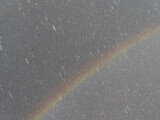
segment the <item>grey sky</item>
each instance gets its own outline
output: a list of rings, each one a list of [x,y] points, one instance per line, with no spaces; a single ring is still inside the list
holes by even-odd
[[[47,99],[49,93],[54,93],[60,84],[64,84],[67,80],[66,78],[73,72],[79,71],[80,67],[95,59],[104,49],[108,51],[112,48],[116,47],[120,42],[128,40],[127,37],[138,33],[144,29],[146,29],[151,26],[159,23],[160,17],[160,0],[98,0],[34,0],[9,0],[6,2],[0,0],[0,75],[0,105],[7,115],[9,120],[21,120],[23,116],[30,112],[34,107],[39,106],[43,103],[43,100]],[[133,62],[131,58],[128,63],[129,64]],[[131,64],[130,68],[135,66]],[[141,54],[138,51],[137,54]],[[111,76],[115,78],[115,75]],[[112,93],[116,96],[116,93]],[[118,79],[121,75],[117,77]]]
[[[50,111],[43,120],[84,120],[104,120],[108,119],[113,120],[133,120],[137,119],[142,120],[159,120],[160,118],[160,74],[159,75],[160,67],[160,62],[159,64],[160,56],[160,43],[159,39],[160,35],[158,34],[150,38],[144,42],[129,50],[124,54],[121,55],[108,64],[90,77],[74,90],[65,98]]]

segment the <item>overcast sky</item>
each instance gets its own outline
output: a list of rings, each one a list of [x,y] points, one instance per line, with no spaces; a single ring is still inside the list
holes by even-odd
[[[159,33],[156,35],[148,39],[135,47],[132,48],[125,53],[116,58],[111,62],[90,77],[74,90],[50,111],[43,120],[52,120],[54,117],[54,120],[104,120],[108,119],[121,120],[133,120],[137,119],[142,120],[160,120],[160,79],[160,73],[159,75],[160,67],[160,62],[159,64],[160,56],[160,37]]]
[[[48,98],[48,93],[54,93],[60,85],[66,83],[68,78],[72,73],[80,71],[80,67],[92,61],[103,52],[108,52],[113,48],[117,47],[120,43],[129,40],[130,36],[137,35],[143,30],[159,24],[160,16],[160,0],[83,0],[5,0],[0,0],[0,108],[0,115],[3,114],[8,117],[1,120],[20,120],[28,113],[41,104]],[[115,117],[115,119],[121,118],[130,119],[137,118],[149,119],[150,116],[156,117],[158,110],[158,77],[159,45],[158,36],[151,38],[137,47],[118,58],[90,78],[76,90],[65,99],[52,111],[58,120],[69,119],[87,119],[103,119]],[[48,120],[54,119],[48,115]]]

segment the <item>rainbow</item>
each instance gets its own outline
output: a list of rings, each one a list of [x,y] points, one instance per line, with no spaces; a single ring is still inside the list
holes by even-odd
[[[50,94],[47,100],[38,108],[35,109],[32,114],[28,115],[25,119],[26,120],[41,120],[43,117],[45,115],[58,103],[68,94],[84,81],[97,71],[97,69],[99,69],[103,67],[115,58],[129,50],[131,48],[139,44],[148,39],[159,32],[160,30],[160,26],[158,25],[155,26],[144,30],[141,33],[130,37],[131,38],[126,41],[121,43],[120,44],[117,48],[114,48],[108,52],[102,52],[103,56],[99,57],[89,64],[82,67],[79,72],[73,74],[73,76],[69,78],[68,82],[57,89],[57,92],[53,92],[55,93],[51,95]]]
[[[81,67],[79,72],[73,73],[73,75],[67,80],[66,84],[61,85],[56,91],[57,92],[53,92],[53,94],[50,94],[47,100],[44,101],[42,105],[34,109],[33,108],[32,114],[30,114],[24,117],[24,120],[41,120],[43,117],[45,115],[58,103],[63,99],[64,99],[67,94],[68,94],[84,81],[92,75],[99,69],[103,67],[114,59],[127,51],[131,48],[141,43],[157,33],[160,32],[160,25],[155,25],[154,27],[152,26],[151,28],[145,29],[140,33],[133,36],[131,36],[124,42],[120,43],[118,47],[112,49],[107,52],[103,51],[105,52],[101,53],[104,56],[100,56],[98,57],[90,63]],[[9,0],[8,2],[4,2],[2,6],[0,7],[0,11],[2,11],[0,14],[0,16],[5,15],[7,11],[10,11],[10,9],[16,7],[16,5],[12,5],[12,7],[7,7],[10,5],[20,0]]]

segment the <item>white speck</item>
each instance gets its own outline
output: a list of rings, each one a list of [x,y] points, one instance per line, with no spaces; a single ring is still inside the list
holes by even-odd
[[[99,49],[96,49],[97,52],[100,53]]]
[[[140,110],[144,112],[145,111],[144,108],[140,108],[142,109]]]
[[[127,114],[128,113],[130,109],[128,105],[127,105],[125,109],[124,107],[124,112]]]
[[[1,35],[0,37],[0,41],[2,39]]]
[[[2,87],[1,90],[3,94],[4,92],[3,88]]]
[[[124,109],[124,112],[127,114],[128,113],[126,109]]]
[[[43,85],[43,81],[40,81],[40,84]]]
[[[71,23],[70,19],[69,21],[68,19],[68,23]]]
[[[103,87],[105,84],[105,82],[103,80],[102,83]]]
[[[114,10],[114,8],[115,7],[111,6],[111,9]]]
[[[55,32],[56,31],[57,31],[56,27],[53,25],[52,26]]]
[[[2,45],[0,43],[0,51],[4,50],[3,49]]]
[[[31,57],[35,59],[35,57],[33,54],[30,56],[33,56]]]
[[[116,0],[113,0],[113,2],[115,5],[119,5],[118,4]]]
[[[90,6],[95,7],[95,4],[93,0],[90,4]]]
[[[38,6],[38,3],[35,3],[35,6]]]
[[[128,105],[126,107],[127,112],[128,111],[130,110],[130,109]]]
[[[29,64],[29,62],[27,58],[25,58],[26,63]]]
[[[92,56],[93,56],[93,54],[90,50],[89,54]]]
[[[76,56],[76,60],[79,61],[79,56]]]
[[[64,66],[62,65],[61,66],[61,67],[64,71]]]
[[[11,98],[13,98],[13,96],[10,91],[8,93]]]
[[[32,2],[29,0],[26,1],[30,4]]]
[[[99,54],[103,57],[105,56],[101,53]]]
[[[22,9],[22,8],[21,4],[17,4],[19,5],[18,8],[20,12]]]
[[[4,108],[4,104],[2,104],[2,108]]]
[[[48,19],[45,15],[45,20],[48,21]]]
[[[103,45],[104,48],[106,48],[106,45]]]

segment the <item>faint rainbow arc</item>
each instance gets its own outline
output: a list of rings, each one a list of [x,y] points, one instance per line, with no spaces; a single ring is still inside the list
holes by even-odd
[[[80,72],[75,73],[66,84],[62,85],[62,87],[61,88],[57,90],[57,92],[50,96],[49,95],[49,99],[46,100],[43,105],[36,109],[34,113],[33,114],[26,117],[25,119],[28,120],[39,120],[45,115],[59,102],[69,93],[81,83],[84,81],[99,69],[101,68],[114,59],[134,46],[142,42],[148,38],[154,35],[160,31],[160,27],[158,24],[157,26],[149,28],[144,30],[139,34],[135,36],[130,37],[127,41],[120,43],[119,47],[114,49],[110,50],[110,52],[103,52],[103,57],[99,57],[89,64],[84,67],[84,65],[81,69]]]

